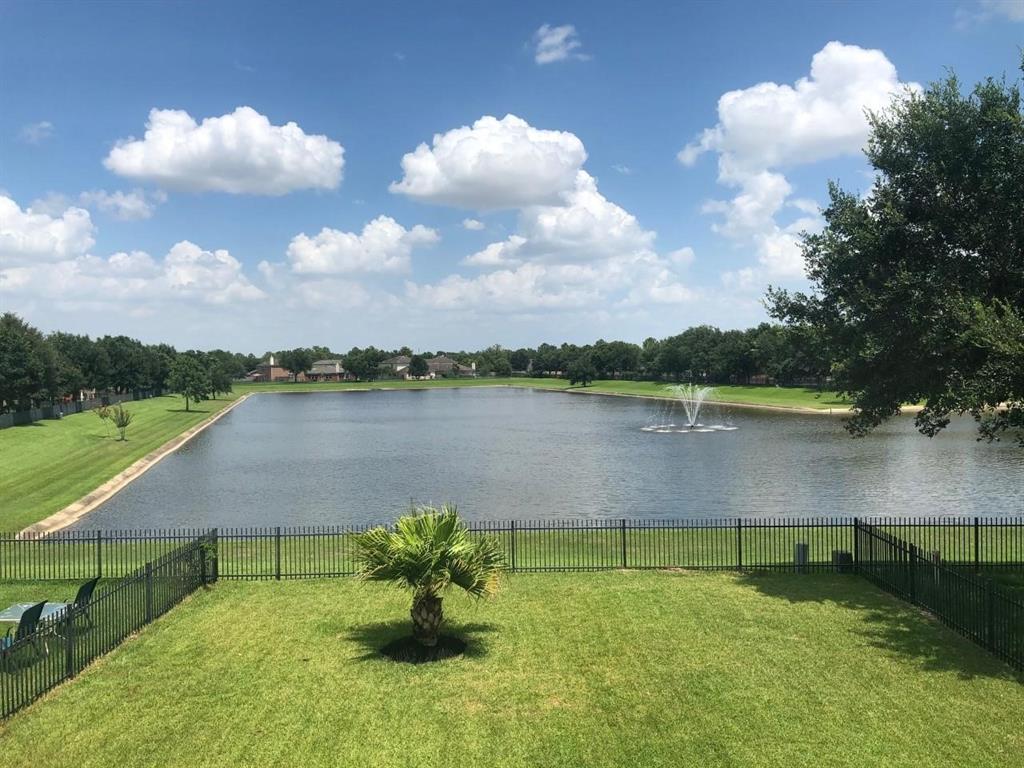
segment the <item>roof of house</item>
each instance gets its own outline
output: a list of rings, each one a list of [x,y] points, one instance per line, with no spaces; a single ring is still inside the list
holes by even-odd
[[[460,367],[460,364],[448,357],[443,355],[427,359],[428,369],[430,370],[449,369],[457,367]]]
[[[310,369],[310,373],[340,373],[344,372],[343,361],[339,359],[326,359],[324,360],[318,360],[313,362]]]
[[[411,360],[410,356],[403,355],[399,355],[382,361],[381,365],[394,366],[405,366],[409,364]]]

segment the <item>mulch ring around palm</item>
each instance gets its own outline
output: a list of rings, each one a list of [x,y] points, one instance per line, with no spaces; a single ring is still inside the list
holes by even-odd
[[[430,647],[424,646],[415,638],[410,636],[398,639],[389,643],[381,649],[381,653],[394,661],[417,664],[439,661],[460,656],[465,652],[467,645],[466,641],[456,637],[443,635],[438,638],[437,645]]]

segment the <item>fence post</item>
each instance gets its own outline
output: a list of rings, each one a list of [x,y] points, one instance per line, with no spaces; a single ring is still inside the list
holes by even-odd
[[[742,542],[742,518],[737,518],[736,526],[737,540],[737,570],[742,570],[743,559]]]
[[[986,601],[986,606],[985,610],[986,620],[986,646],[993,651],[995,650],[995,626],[994,591],[991,579],[985,579]]]
[[[98,578],[102,578],[102,568],[103,564],[102,559],[102,531],[96,531],[96,575]]]
[[[974,530],[974,557],[975,573],[980,573],[980,540],[979,517],[975,516],[973,528]]]
[[[153,619],[153,576],[152,563],[148,561],[145,565],[145,624],[150,623]]]
[[[75,620],[75,609],[72,607],[68,609],[65,620],[66,624],[65,641],[65,677],[69,679],[75,676]]]
[[[209,542],[208,536],[202,536],[199,540],[199,548],[198,546],[199,558],[200,584],[204,586],[208,584],[207,557],[207,549]]]
[[[912,543],[909,546],[908,571],[908,582],[909,598],[910,602],[916,602],[916,591],[915,576],[917,560],[917,546]]]
[[[511,571],[516,572],[516,521],[512,520],[510,524],[511,540]]]
[[[621,518],[621,539],[622,561],[622,568],[627,569],[627,537],[626,520]]]
[[[275,529],[275,580],[281,580],[281,529],[279,525]]]
[[[211,531],[212,556],[211,573],[211,578],[212,582],[216,582],[218,580],[219,558],[218,552],[219,548],[218,541],[218,529],[214,527]]]
[[[855,572],[859,572],[860,553],[859,550],[859,517],[853,517],[853,559]]]

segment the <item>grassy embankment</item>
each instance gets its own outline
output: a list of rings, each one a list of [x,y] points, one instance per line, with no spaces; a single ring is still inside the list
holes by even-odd
[[[1020,766],[1024,760],[1024,732],[1019,728],[1024,689],[1006,666],[936,622],[853,577],[612,572],[602,574],[513,576],[496,601],[478,605],[454,596],[445,602],[451,630],[471,641],[467,657],[418,668],[387,661],[376,650],[408,630],[408,598],[393,588],[351,580],[220,584],[195,596],[76,678],[0,727],[4,766],[333,766],[364,765],[623,766]]]
[[[101,421],[93,411],[71,415],[59,420],[46,420],[27,425],[0,430],[0,531],[17,531],[56,512],[95,489],[140,458],[229,404],[236,396],[194,404],[187,413],[184,409],[184,400],[175,396],[164,396],[125,404],[135,418],[127,431],[127,441],[119,442],[115,428]]]

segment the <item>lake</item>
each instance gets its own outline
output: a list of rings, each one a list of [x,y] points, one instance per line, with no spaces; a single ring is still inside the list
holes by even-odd
[[[642,428],[671,421],[682,423],[682,408],[649,400],[504,388],[470,388],[449,390],[263,394],[251,397],[78,523],[77,528],[363,524],[390,520],[413,503],[455,502],[466,517],[474,520],[578,518],[686,518],[831,515],[983,515],[1024,513],[1024,452],[1009,440],[995,444],[977,443],[972,420],[958,420],[935,440],[918,434],[907,416],[862,439],[848,437],[838,417],[706,405],[700,422],[736,428],[706,433],[650,432]]]

